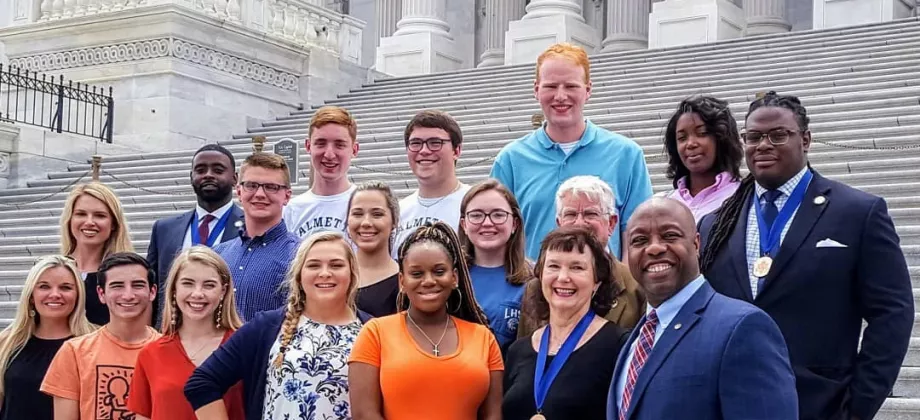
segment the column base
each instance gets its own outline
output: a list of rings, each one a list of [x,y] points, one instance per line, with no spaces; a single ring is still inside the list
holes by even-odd
[[[504,49],[493,49],[485,51],[480,58],[480,63],[476,66],[479,68],[501,66],[505,64],[504,53]]]
[[[791,31],[791,26],[784,18],[776,18],[765,16],[760,17],[753,17],[748,19],[744,32],[744,36],[751,36],[784,33]]]
[[[594,53],[599,46],[599,42],[596,29],[587,24],[583,21],[569,15],[553,15],[510,22],[505,41],[505,65],[534,63],[540,54],[548,47],[556,43],[567,42],[580,46],[590,54]]]
[[[640,35],[619,34],[607,37],[603,42],[601,52],[609,52],[626,51],[647,49],[649,45],[647,38]]]
[[[911,17],[911,7],[901,0],[814,0],[813,29],[830,28],[884,22]]]
[[[720,40],[739,38],[745,26],[745,18],[743,10],[735,4],[727,0],[666,0],[666,1],[654,3],[649,25],[649,48],[658,48],[705,43]]]
[[[460,46],[453,40],[428,32],[426,33],[414,33],[382,38],[376,52],[376,70],[394,76],[406,76],[458,70],[464,67]]]

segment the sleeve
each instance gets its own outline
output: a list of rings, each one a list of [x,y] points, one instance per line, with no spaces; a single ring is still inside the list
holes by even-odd
[[[160,275],[157,264],[158,263],[157,234],[157,228],[160,220],[154,222],[151,232],[149,244],[147,249],[146,260],[148,264],[155,273],[157,278],[159,279]]]
[[[130,411],[144,417],[152,418],[152,393],[146,370],[149,358],[149,345],[139,354],[136,362],[127,402]],[[155,341],[152,345],[156,345]]]
[[[500,346],[494,336],[489,329],[483,326],[482,329],[484,329],[486,338],[488,341],[488,365],[490,371],[504,371],[505,369]]]
[[[358,362],[374,366],[379,368],[381,365],[381,347],[379,326],[376,319],[371,319],[362,329],[358,335],[351,352],[349,359],[349,363]]]
[[[625,232],[626,226],[629,219],[638,206],[652,196],[652,186],[643,151],[637,145],[634,149],[633,165],[630,169],[631,172],[626,185],[619,193],[624,192],[622,209],[618,209],[619,215],[619,232]]]
[[[514,192],[514,181],[510,163],[507,158],[508,154],[506,151],[508,149],[502,149],[498,154],[492,166],[490,173],[490,177],[496,179],[510,191]]]
[[[719,400],[721,405],[722,417],[726,419],[769,420],[798,420],[798,399],[796,391],[794,374],[789,361],[787,348],[783,337],[778,327],[764,311],[756,310],[743,317],[735,325],[723,351],[718,381]]]
[[[914,316],[914,304],[911,280],[904,255],[899,245],[899,239],[884,200],[878,198],[870,210],[864,225],[857,267],[857,283],[858,309],[861,316],[868,324],[864,330],[860,350],[857,359],[854,377],[850,385],[850,412],[859,419],[871,419],[881,407],[898,376],[909,345]]]
[[[64,343],[53,359],[51,364],[48,369],[40,388],[41,391],[53,397],[56,397],[79,401],[81,390],[78,364],[76,351],[70,341]]]
[[[245,324],[236,332],[195,370],[184,387],[184,394],[191,405],[196,410],[215,401],[221,400],[228,390],[235,384],[244,378],[244,373],[264,367],[252,366],[259,363],[255,360],[256,351],[262,346],[260,330],[265,326],[265,313],[260,313],[251,321]]]

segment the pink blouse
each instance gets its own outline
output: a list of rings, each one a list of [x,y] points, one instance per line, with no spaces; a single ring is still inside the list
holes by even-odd
[[[677,189],[670,192],[667,196],[682,202],[690,208],[697,222],[704,216],[717,210],[727,198],[733,195],[740,185],[740,180],[733,180],[731,172],[720,172],[715,179],[715,183],[699,192],[696,196],[692,196],[687,186],[687,175],[678,180]]]

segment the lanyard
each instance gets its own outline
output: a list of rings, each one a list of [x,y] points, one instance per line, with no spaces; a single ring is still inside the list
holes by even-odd
[[[779,250],[782,231],[804,198],[807,187],[812,178],[812,174],[810,170],[806,170],[804,175],[779,213],[771,226],[767,226],[763,215],[763,211],[756,193],[752,196],[759,229],[759,235],[760,251],[761,255],[767,255],[775,257]]]
[[[217,238],[224,229],[228,221],[233,210],[231,206],[218,221],[214,228],[208,236],[206,245],[212,248]],[[198,225],[200,222],[201,217],[197,216],[197,211],[195,217],[191,222],[191,246],[202,244],[202,242],[198,232]]]
[[[536,364],[534,386],[534,395],[538,412],[541,412],[546,396],[551,385],[567,360],[574,351],[576,346],[592,321],[595,315],[592,309],[588,311],[579,322],[575,328],[563,343],[555,357],[550,364],[548,371],[544,377],[551,331],[548,324],[541,340]]]

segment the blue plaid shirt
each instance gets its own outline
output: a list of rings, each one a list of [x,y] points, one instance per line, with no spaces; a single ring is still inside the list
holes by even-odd
[[[283,220],[261,236],[250,237],[242,230],[239,237],[216,246],[215,250],[228,264],[233,282],[237,309],[244,321],[251,320],[259,312],[277,309],[286,304],[287,290],[284,280],[289,267],[295,256],[300,240],[294,233],[289,233]]]

